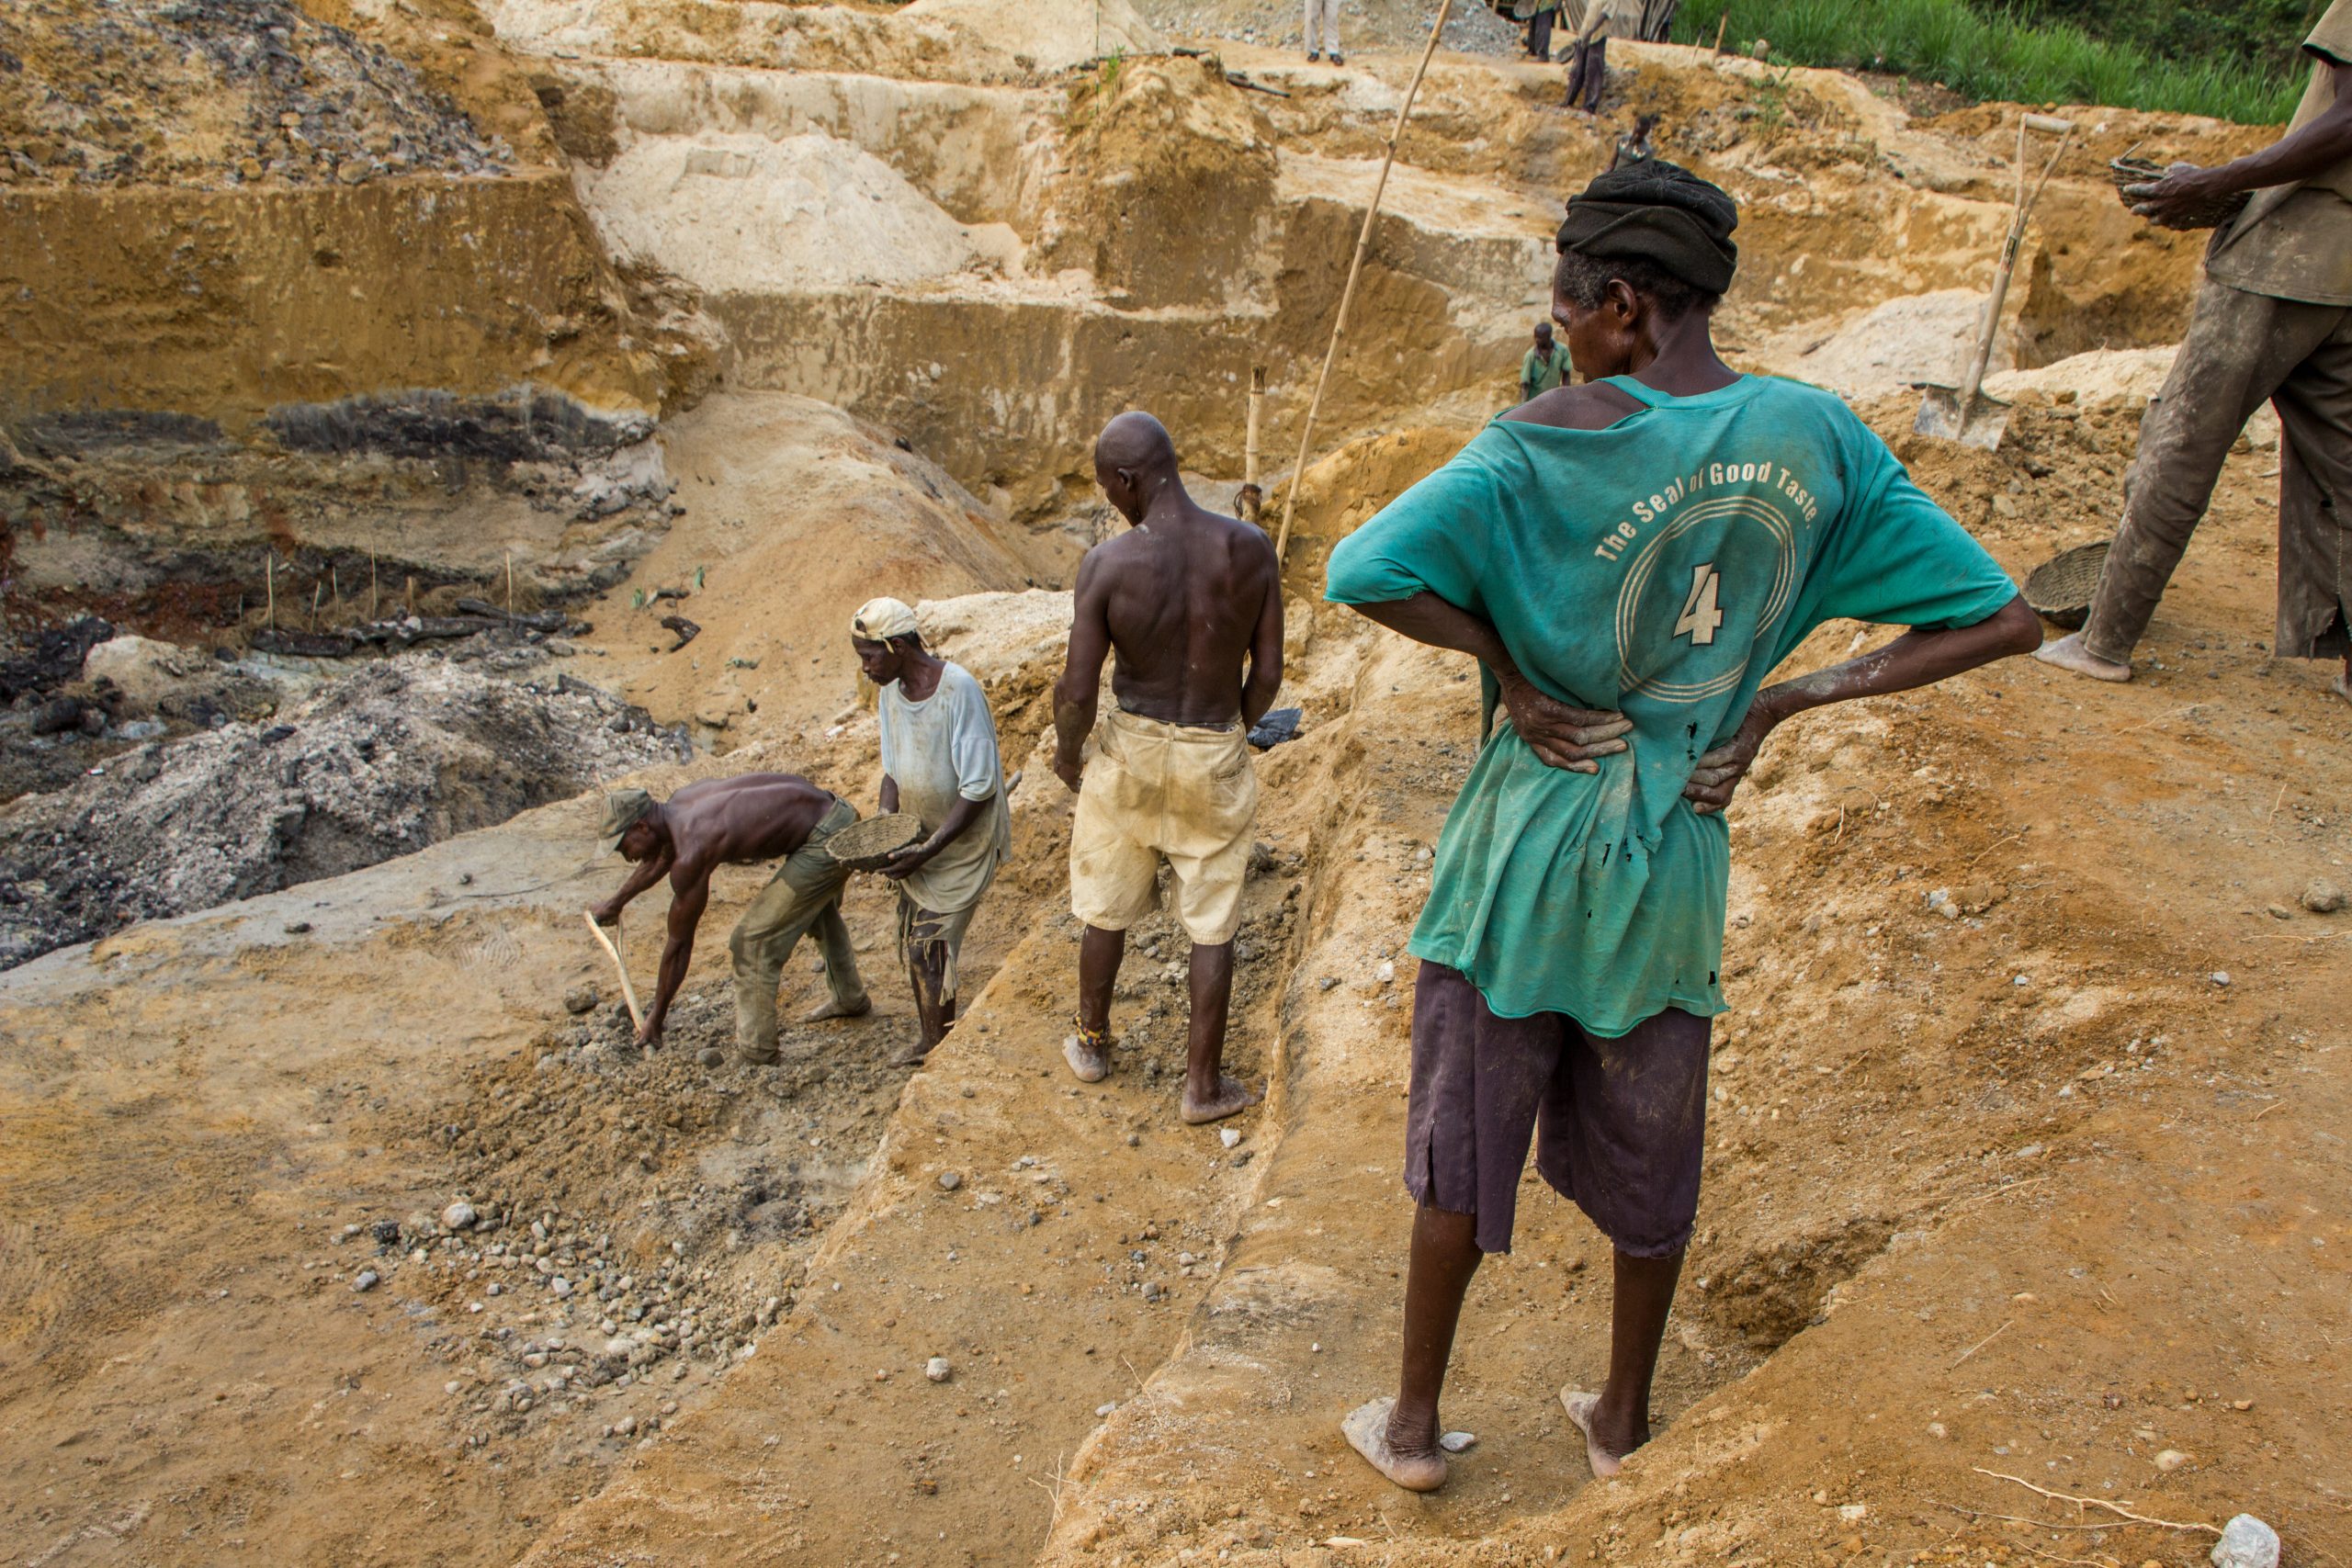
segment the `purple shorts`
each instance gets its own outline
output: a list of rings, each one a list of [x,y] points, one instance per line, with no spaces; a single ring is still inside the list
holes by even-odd
[[[1532,1141],[1542,1179],[1579,1206],[1618,1250],[1637,1258],[1667,1258],[1685,1248],[1693,1230],[1703,1155],[1704,1105],[1711,1021],[1679,1010],[1664,1010],[1617,1039],[1590,1034],[1566,1014],[1548,1012],[1520,1019],[1496,1016],[1466,976],[1451,967],[1425,961],[1419,968],[1413,1024],[1405,1185],[1419,1203],[1476,1217],[1476,1244],[1485,1253],[1510,1251],[1520,1180]]]

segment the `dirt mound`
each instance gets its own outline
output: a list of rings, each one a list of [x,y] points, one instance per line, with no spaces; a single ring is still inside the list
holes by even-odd
[[[1275,135],[1263,112],[1207,58],[1166,57],[1105,62],[1071,83],[1062,157],[1063,170],[1037,242],[1040,270],[1082,266],[1136,307],[1215,301],[1224,298],[1236,257],[1246,254],[1272,199],[1276,173]]]
[[[896,287],[966,269],[980,255],[976,237],[886,163],[846,141],[814,132],[776,140],[755,132],[633,140],[589,186],[605,239],[626,260],[654,260],[696,287],[713,292],[857,286]]]
[[[331,684],[271,724],[235,724],[173,744],[150,743],[114,761],[68,790],[21,800],[0,825],[0,967],[111,931],[135,919],[171,917],[357,869],[575,794],[606,778],[684,753],[682,740],[582,682],[546,688],[492,678],[429,657],[392,660]]]
[[[37,0],[0,18],[0,55],[12,62],[0,75],[0,183],[109,185],[352,184],[390,174],[498,175],[514,155],[501,140],[484,137],[452,100],[428,85],[410,63],[345,28],[319,21],[288,0]]]

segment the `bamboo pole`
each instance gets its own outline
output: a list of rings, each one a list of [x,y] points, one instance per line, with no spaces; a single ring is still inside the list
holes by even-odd
[[[1266,390],[1267,372],[1263,365],[1251,367],[1247,403],[1243,488],[1242,491],[1248,510],[1244,520],[1256,524],[1262,505],[1262,491],[1260,479],[1260,441],[1263,403]]]
[[[1400,107],[1385,149],[1383,164],[1358,238],[1321,368],[1302,426],[1296,458],[1276,542],[1278,569],[1284,560],[1299,489],[1305,474],[1315,419],[1334,363],[1363,263],[1402,133],[1451,9],[1452,0],[1442,0],[1422,56]]]
[[[267,615],[267,625],[271,629],[275,628],[274,550],[266,552],[265,561]]]

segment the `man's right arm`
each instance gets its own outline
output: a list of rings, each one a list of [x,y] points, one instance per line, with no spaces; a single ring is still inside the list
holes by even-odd
[[[616,923],[624,908],[638,896],[671,872],[673,863],[673,852],[666,846],[662,852],[633,867],[629,874],[610,899],[593,908],[590,913],[598,925],[611,926]]]
[[[673,895],[667,919],[667,938],[660,965],[656,992],[638,1038],[640,1044],[659,1045],[668,1009],[689,969],[695,933],[708,898],[709,864],[698,862],[682,863],[673,879]]]
[[[2317,118],[2265,150],[2212,168],[2182,167],[2150,185],[2129,187],[2125,193],[2134,212],[2166,227],[2194,227],[2198,210],[2212,198],[2295,183],[2325,172],[2352,158],[2352,64],[2335,61],[2333,65],[2333,102]]]
[[[1054,708],[1057,745],[1053,767],[1057,775],[1074,792],[1080,786],[1083,746],[1095,723],[1099,703],[1102,666],[1111,646],[1107,615],[1109,572],[1102,567],[1098,552],[1090,552],[1080,565],[1074,592],[1074,611],[1064,671],[1055,686]]]
[[[1417,642],[1471,654],[1494,671],[1515,729],[1543,762],[1569,771],[1598,773],[1597,758],[1628,750],[1623,738],[1633,727],[1620,713],[1577,708],[1551,697],[1524,678],[1493,626],[1426,590],[1403,600],[1352,604],[1356,612]]]
[[[1261,605],[1249,653],[1250,664],[1239,699],[1244,731],[1254,728],[1272,705],[1283,677],[1283,603],[1278,565],[1273,558],[1271,544],[1259,536],[1259,547],[1265,551],[1266,580]]]

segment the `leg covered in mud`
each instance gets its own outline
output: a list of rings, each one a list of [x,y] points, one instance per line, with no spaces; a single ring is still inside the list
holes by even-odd
[[[2126,476],[2124,512],[2083,630],[2048,645],[2039,655],[2044,661],[2108,681],[2128,679],[2130,659],[2207,508],[2230,448],[2252,414],[2293,378],[2301,365],[2342,329],[2345,310],[2252,294],[2209,279],[2199,288],[2189,329],[2165,385],[2142,423],[2140,450]]]
[[[949,912],[929,911],[917,904],[901,889],[899,908],[899,945],[918,1014],[919,1039],[897,1059],[900,1065],[920,1063],[944,1040],[955,1021],[957,1000],[957,959],[962,942],[978,905]]]

